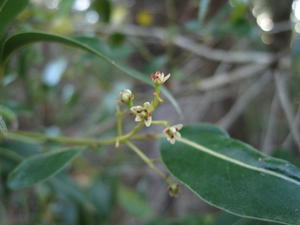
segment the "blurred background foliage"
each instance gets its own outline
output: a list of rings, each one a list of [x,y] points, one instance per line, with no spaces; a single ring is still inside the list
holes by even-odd
[[[117,62],[122,62],[140,71],[146,76],[158,69],[173,75],[166,85],[176,99],[183,112],[181,117],[168,101],[155,113],[154,118],[166,118],[175,123],[189,124],[201,121],[213,123],[228,130],[233,137],[249,143],[266,153],[287,159],[299,166],[300,137],[299,133],[300,111],[299,102],[300,88],[300,0],[191,0],[187,1],[173,0],[154,1],[146,0],[33,0],[10,26],[5,35],[32,30],[36,30],[74,37],[89,43],[93,47],[109,56]],[[125,149],[101,148],[86,152],[70,166],[49,180],[19,191],[11,191],[6,184],[8,174],[23,159],[39,152],[57,149],[59,145],[49,142],[45,143],[29,138],[8,139],[0,138],[0,225],[30,224],[57,225],[145,224],[150,225],[235,225],[267,224],[226,214],[202,202],[183,186],[177,198],[168,197],[166,183],[154,174],[137,158]],[[40,132],[49,135],[105,137],[115,135],[114,104],[120,91],[126,87],[134,90],[138,103],[152,95],[152,89],[146,84],[124,74],[106,62],[90,54],[54,43],[39,43],[24,48],[12,56],[7,64],[4,76],[0,86],[0,113],[8,129]],[[159,157],[156,142],[139,144],[145,152],[154,157]],[[125,128],[130,129],[134,123],[126,120]],[[158,132],[151,127],[150,132]]]

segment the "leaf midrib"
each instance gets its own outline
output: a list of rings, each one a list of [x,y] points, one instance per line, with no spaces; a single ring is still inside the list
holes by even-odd
[[[231,158],[216,152],[208,148],[198,144],[185,138],[179,138],[178,141],[191,146],[203,152],[207,153],[223,160],[228,161],[235,164],[240,166],[243,167],[260,172],[261,172],[274,176],[278,177],[295,184],[300,185],[300,182],[299,182],[281,174],[276,173],[272,171],[257,167],[250,165],[247,164],[241,161],[234,159]]]

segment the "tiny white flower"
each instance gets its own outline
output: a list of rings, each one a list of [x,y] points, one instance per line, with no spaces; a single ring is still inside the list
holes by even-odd
[[[150,103],[148,102],[146,102],[142,105],[144,106],[135,106],[131,107],[131,111],[135,114],[135,122],[139,122],[144,121],[146,127],[149,127],[151,125],[152,119],[152,108]]]
[[[125,104],[129,104],[134,98],[134,96],[132,92],[130,91],[132,90],[126,89],[125,89],[121,91],[120,94],[120,101]]]
[[[171,75],[170,74],[166,75],[163,73],[159,71],[156,71],[156,72],[150,75],[153,82],[155,84],[159,85],[164,83],[168,80]]]
[[[181,137],[181,134],[179,132],[180,128],[181,130],[183,126],[182,124],[177,124],[179,125],[175,125],[164,129],[163,131],[166,136],[167,140],[172,144],[174,144],[176,140],[177,139]]]

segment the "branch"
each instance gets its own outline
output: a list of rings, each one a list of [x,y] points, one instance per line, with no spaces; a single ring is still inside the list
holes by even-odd
[[[215,49],[199,43],[193,40],[182,35],[178,35],[174,36],[165,31],[161,28],[143,28],[135,25],[109,26],[101,25],[98,32],[105,33],[111,33],[118,32],[126,35],[133,36],[141,37],[152,38],[158,39],[164,42],[169,42],[183,49],[193,53],[196,55],[212,60],[233,63],[248,63],[250,62],[258,64],[267,64],[274,60],[274,55],[262,52],[254,51],[230,51],[219,49]]]
[[[296,126],[294,126],[295,121],[294,120],[295,117],[294,114],[291,103],[290,103],[287,91],[285,84],[285,82],[278,72],[275,75],[275,82],[278,96],[279,96],[280,103],[281,105],[287,120],[292,136],[295,142],[298,147],[299,152],[300,150],[300,135],[298,130]]]
[[[225,129],[228,129],[243,111],[254,97],[255,97],[262,91],[264,86],[270,81],[270,72],[267,72],[258,80],[250,87],[245,91],[245,92],[236,102],[231,108],[229,112],[219,121],[217,122],[218,126],[219,126]]]
[[[251,65],[247,65],[239,68],[233,71],[227,72],[222,74],[218,74],[214,76],[211,78],[207,78],[203,80],[196,84],[196,88],[199,90],[203,91],[207,91],[218,88],[225,85],[240,81],[240,80],[252,77],[253,76],[257,75],[261,72],[266,69],[266,65],[262,65],[252,64]]]
[[[267,154],[269,154],[272,152],[273,146],[272,147],[274,136],[276,129],[275,125],[277,119],[276,115],[278,111],[279,107],[279,102],[277,94],[275,94],[272,101],[270,110],[269,114],[269,118],[266,131],[263,142],[262,147],[263,152]]]

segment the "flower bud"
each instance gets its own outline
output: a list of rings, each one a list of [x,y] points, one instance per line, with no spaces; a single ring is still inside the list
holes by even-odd
[[[156,71],[156,72],[150,75],[152,80],[155,85],[160,85],[164,83],[169,79],[170,75],[171,74],[166,75],[163,73],[159,71]]]
[[[171,184],[168,186],[168,191],[170,196],[174,197],[177,196],[178,192],[179,194],[179,185],[175,183]]]
[[[134,94],[130,91],[132,90],[126,89],[125,89],[121,91],[120,94],[120,101],[124,104],[130,104],[134,98]]]

